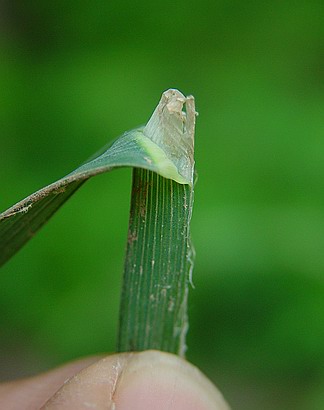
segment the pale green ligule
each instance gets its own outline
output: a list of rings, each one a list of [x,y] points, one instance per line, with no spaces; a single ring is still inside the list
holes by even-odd
[[[178,169],[174,163],[168,158],[165,152],[158,145],[153,142],[143,134],[138,134],[137,139],[138,144],[147,152],[148,156],[148,160],[153,162],[156,166],[156,172],[162,176],[166,178],[171,179],[181,184],[191,184],[191,182],[178,173]]]
[[[143,131],[144,135],[161,148],[165,155],[175,166],[177,172],[182,178],[175,179],[173,170],[170,166],[170,175],[167,170],[170,164],[166,163],[167,169],[164,168],[163,164],[159,165],[160,174],[167,178],[173,179],[180,183],[187,183],[192,185],[193,181],[194,163],[194,142],[195,120],[196,115],[194,98],[192,96],[186,97],[180,92],[174,89],[169,89],[163,93],[160,101]],[[186,112],[182,111],[185,106]]]

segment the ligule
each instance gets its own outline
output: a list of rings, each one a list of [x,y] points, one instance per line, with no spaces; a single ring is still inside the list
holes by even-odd
[[[188,327],[187,310],[188,291],[192,261],[189,226],[191,217],[193,197],[193,189],[188,185],[182,185],[169,179],[164,178],[153,172],[142,169],[134,169],[129,227],[122,294],[121,300],[119,333],[117,351],[136,351],[150,349],[157,349],[174,353],[183,356],[186,348],[185,339]]]

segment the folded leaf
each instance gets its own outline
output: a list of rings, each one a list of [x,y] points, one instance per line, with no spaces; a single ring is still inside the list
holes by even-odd
[[[153,171],[166,178],[171,179],[179,183],[192,185],[193,179],[193,145],[195,114],[194,101],[193,97],[184,97],[179,91],[170,89],[163,94],[160,102],[146,126],[127,132],[116,140],[111,146],[100,155],[86,162],[74,171],[65,177],[39,190],[0,214],[0,266],[10,259],[26,242],[33,237],[36,233],[82,184],[91,177],[118,167],[128,166]],[[186,103],[186,114],[181,110]]]

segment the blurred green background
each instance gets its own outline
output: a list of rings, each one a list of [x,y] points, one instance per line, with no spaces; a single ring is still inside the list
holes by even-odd
[[[197,254],[194,276],[195,288],[190,295],[190,322],[188,358],[202,369],[220,388],[234,409],[275,409],[316,410],[324,408],[324,103],[324,12],[322,0],[259,2],[190,0],[186,2],[117,1],[97,0],[33,1],[3,0],[0,5],[0,210],[5,209],[37,189],[68,173],[102,146],[125,131],[146,122],[164,90],[173,86],[195,96],[199,114],[196,135],[196,162],[199,175],[192,226],[192,232]],[[3,268],[0,277],[0,377],[4,379],[35,373],[79,356],[114,350],[121,279],[128,221],[131,170],[123,169],[99,176],[87,183],[16,257]]]

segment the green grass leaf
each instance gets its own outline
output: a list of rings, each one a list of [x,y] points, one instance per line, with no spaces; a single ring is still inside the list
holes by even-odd
[[[172,179],[181,184],[192,184],[192,173],[189,168],[193,160],[194,101],[192,97],[185,98],[181,93],[175,90],[168,90],[163,94],[159,105],[146,126],[127,132],[116,140],[111,146],[100,155],[90,159],[74,171],[65,177],[41,189],[0,214],[0,267],[6,262],[27,242],[33,237],[36,233],[82,184],[91,177],[118,167],[123,167],[127,166],[146,169],[155,172],[164,177]],[[185,102],[191,111],[189,127],[191,127],[190,134],[180,129],[185,123],[181,109]],[[171,136],[177,139],[175,155],[170,153],[169,145]],[[191,158],[187,156],[188,146],[192,148],[190,152]],[[159,135],[155,132],[157,128],[161,129]],[[162,122],[164,127],[155,126]],[[164,125],[168,125],[167,130]]]
[[[17,252],[80,186],[92,176],[120,167],[129,166],[134,168],[129,229],[120,312],[119,332],[117,347],[118,351],[158,349],[184,355],[186,349],[185,338],[188,329],[187,306],[188,293],[192,269],[192,249],[190,241],[190,221],[192,212],[193,194],[195,105],[193,97],[185,97],[179,91],[171,89],[165,92],[146,126],[126,133],[100,154],[93,157],[67,176],[29,196],[0,215],[0,265],[4,263]]]

